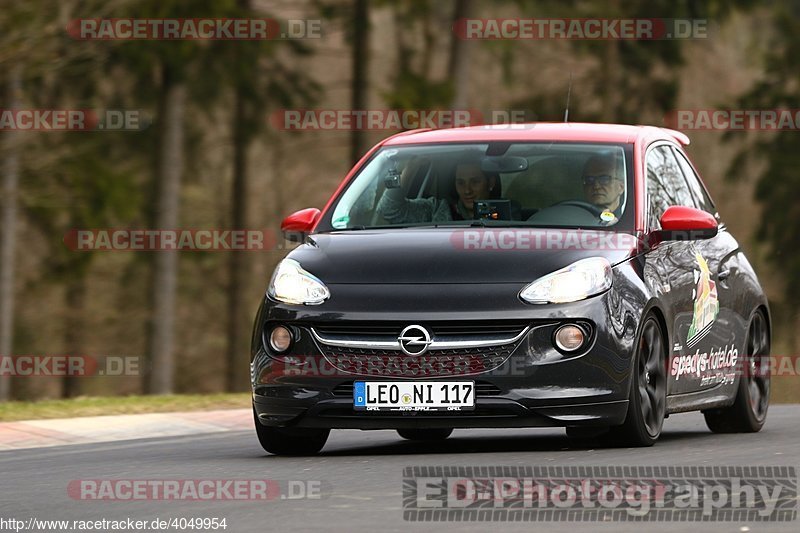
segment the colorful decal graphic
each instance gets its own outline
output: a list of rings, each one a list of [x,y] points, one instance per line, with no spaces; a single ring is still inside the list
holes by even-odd
[[[677,356],[672,359],[670,374],[677,380],[684,376],[693,379],[701,379],[701,386],[719,383],[733,383],[735,376],[735,370],[739,357],[739,351],[733,344],[727,345],[719,348],[713,348],[708,352],[701,353],[698,349],[692,354]]]
[[[697,283],[695,290],[695,296],[693,316],[692,322],[688,331],[687,340],[687,346],[691,347],[699,341],[709,332],[712,325],[717,316],[719,309],[719,304],[717,292],[716,283],[711,280],[711,274],[707,262],[700,253],[696,252],[695,254],[699,267],[699,277],[696,271]]]

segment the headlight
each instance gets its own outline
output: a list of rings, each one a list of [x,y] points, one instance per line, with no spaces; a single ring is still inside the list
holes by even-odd
[[[600,293],[610,288],[612,284],[612,271],[610,263],[604,258],[596,257],[578,261],[564,268],[547,275],[535,281],[523,288],[519,295],[526,302],[536,304],[571,302],[581,300]]]
[[[320,280],[302,268],[298,262],[290,259],[284,259],[276,268],[268,288],[268,295],[277,300],[285,303],[292,304],[319,305],[330,297],[330,291]]]

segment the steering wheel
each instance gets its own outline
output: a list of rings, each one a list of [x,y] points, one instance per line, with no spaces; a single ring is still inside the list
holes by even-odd
[[[600,217],[601,213],[607,210],[603,207],[597,206],[588,202],[577,200],[565,200],[554,204],[549,207],[564,206],[571,206],[578,207],[590,212],[596,217]]]

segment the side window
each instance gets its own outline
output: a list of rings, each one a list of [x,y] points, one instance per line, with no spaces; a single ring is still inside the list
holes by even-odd
[[[695,207],[695,203],[690,192],[678,163],[669,146],[663,145],[651,149],[648,153],[646,162],[647,172],[648,208],[648,227],[652,229],[660,228],[660,218],[668,207],[676,205]]]
[[[654,149],[648,152],[646,163],[646,182],[648,202],[648,208],[647,212],[648,220],[648,227],[651,229],[659,229],[661,216],[669,205],[669,201],[664,184],[661,181],[658,171],[660,157]]]
[[[676,149],[676,158],[682,170],[696,203],[696,207],[705,211],[713,215],[717,212],[714,205],[691,165],[686,157],[681,151]]]

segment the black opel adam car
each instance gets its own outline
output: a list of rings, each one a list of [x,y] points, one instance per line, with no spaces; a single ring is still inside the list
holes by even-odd
[[[769,307],[753,268],[720,218],[707,191],[682,147],[690,141],[679,132],[653,127],[572,123],[412,131],[390,137],[372,149],[350,172],[324,209],[304,209],[283,220],[285,237],[300,243],[276,268],[257,313],[252,340],[251,375],[256,432],[264,449],[275,454],[314,454],[323,448],[331,428],[396,429],[402,438],[422,440],[446,439],[454,428],[564,427],[572,438],[602,435],[625,445],[652,445],[658,438],[667,414],[700,410],[714,432],[755,432],[765,423],[769,400],[768,356],[771,336]]]

